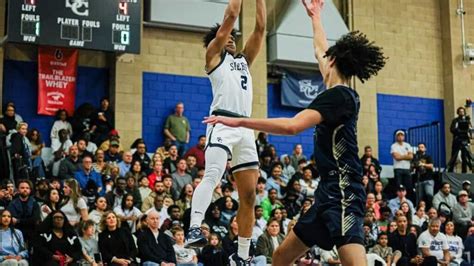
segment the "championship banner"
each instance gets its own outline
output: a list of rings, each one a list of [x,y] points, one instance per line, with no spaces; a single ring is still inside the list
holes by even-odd
[[[72,115],[74,111],[78,56],[78,50],[76,49],[49,47],[38,47],[38,114],[47,115],[54,115],[58,109],[63,109],[67,110],[68,114]]]
[[[285,70],[283,70],[284,74],[281,83],[281,105],[288,106],[300,108],[306,108],[319,94],[323,92],[326,88],[323,82],[323,79],[320,73],[315,71],[310,73],[296,72]]]

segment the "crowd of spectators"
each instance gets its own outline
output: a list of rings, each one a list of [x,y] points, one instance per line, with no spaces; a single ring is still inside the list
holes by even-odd
[[[164,133],[167,139],[154,151],[150,150],[143,139],[138,139],[129,147],[125,148],[113,123],[113,116],[107,99],[103,99],[98,109],[88,106],[79,108],[71,119],[65,110],[59,110],[50,135],[53,160],[49,163],[42,160],[41,153],[45,146],[37,129],[31,129],[15,112],[14,103],[7,103],[0,127],[9,154],[0,153],[1,160],[6,159],[13,178],[4,178],[0,185],[0,265],[73,265],[78,262],[84,265],[196,265],[227,265],[229,255],[236,253],[238,227],[236,217],[239,201],[231,173],[227,171],[218,187],[212,192],[213,198],[201,228],[209,241],[203,249],[186,248],[184,237],[188,229],[191,203],[194,190],[204,176],[206,136],[199,136],[193,146],[189,147],[190,124],[184,115],[184,104],[178,103],[174,114],[167,119]],[[463,189],[454,196],[449,183],[442,183],[439,192],[435,191],[435,177],[432,159],[427,153],[430,148],[421,142],[415,151],[405,140],[403,131],[396,133],[396,141],[391,148],[394,165],[394,178],[390,182],[380,177],[382,166],[373,155],[371,146],[365,147],[361,162],[364,168],[363,182],[367,193],[366,213],[363,226],[365,236],[364,241],[369,262],[383,261],[389,265],[462,265],[470,260],[469,254],[474,254],[474,212],[469,180],[464,182]],[[256,142],[260,160],[260,177],[256,188],[255,223],[253,231],[251,253],[254,257],[254,265],[271,264],[273,251],[279,246],[298,220],[312,205],[320,179],[314,159],[305,157],[302,144],[295,145],[293,151],[279,151],[270,143],[265,133],[259,133]],[[340,265],[337,249],[326,250],[313,247],[295,264],[302,265]]]

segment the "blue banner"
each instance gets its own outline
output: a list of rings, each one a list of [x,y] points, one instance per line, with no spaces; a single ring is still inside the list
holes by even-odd
[[[299,73],[287,70],[283,70],[284,74],[281,83],[281,101],[282,105],[300,108],[306,108],[319,94],[323,92],[326,88],[323,82],[323,77],[319,72],[305,73]]]

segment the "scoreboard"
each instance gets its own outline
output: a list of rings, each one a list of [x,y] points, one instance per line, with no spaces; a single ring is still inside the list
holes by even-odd
[[[138,54],[140,50],[141,10],[141,0],[8,0],[8,7],[7,35],[9,42],[27,43],[32,44],[97,50]]]

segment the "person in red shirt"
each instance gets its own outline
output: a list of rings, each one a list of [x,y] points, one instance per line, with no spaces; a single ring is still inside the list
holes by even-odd
[[[148,175],[149,185],[150,189],[154,190],[154,185],[156,181],[162,181],[163,175],[164,177],[163,165],[161,161],[156,161],[154,164],[152,173]]]
[[[200,168],[205,166],[205,152],[204,152],[206,144],[206,137],[205,135],[201,135],[198,139],[198,144],[195,146],[189,149],[187,153],[185,154],[184,158],[186,158],[190,155],[192,155],[197,158],[196,159],[196,168]]]

